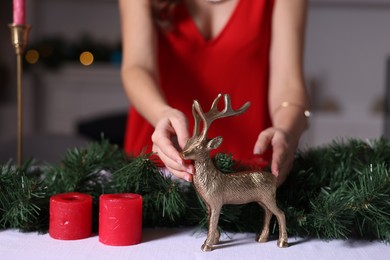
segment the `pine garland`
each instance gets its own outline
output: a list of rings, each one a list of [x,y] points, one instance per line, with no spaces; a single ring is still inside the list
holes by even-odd
[[[191,185],[164,176],[150,155],[144,155],[137,157],[128,157],[116,146],[111,144],[106,139],[82,149],[76,148],[68,151],[63,160],[57,165],[35,165],[32,160],[17,168],[10,162],[0,166],[0,229],[16,228],[22,231],[31,231],[48,232],[49,200],[53,194],[76,191],[91,194],[94,198],[94,230],[97,231],[98,211],[98,199],[101,194],[129,192],[142,194],[143,198],[143,223],[145,227],[167,227],[190,226],[207,227],[207,214],[204,206]],[[355,139],[337,140],[326,146],[298,151],[291,174],[287,180],[277,191],[278,204],[285,213],[289,235],[320,238],[325,240],[355,237],[390,243],[390,143],[386,138],[376,140],[364,141]],[[263,214],[262,210],[255,202],[244,205],[226,205],[222,210],[219,225],[222,230],[244,232],[257,232],[261,229]],[[228,174],[243,166],[233,160],[230,154],[218,154],[213,158],[216,165],[222,172]],[[275,236],[278,232],[277,222],[273,219],[272,232]]]

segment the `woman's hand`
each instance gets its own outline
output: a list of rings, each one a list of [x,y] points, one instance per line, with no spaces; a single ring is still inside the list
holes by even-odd
[[[177,177],[190,182],[192,181],[192,174],[195,168],[190,164],[186,164],[180,156],[179,152],[185,145],[189,137],[187,120],[184,114],[178,110],[171,108],[166,108],[161,114],[156,124],[154,132],[152,136],[153,146],[153,150],[159,157],[165,165],[168,170]]]
[[[278,177],[278,187],[284,182],[288,175],[292,167],[295,152],[297,148],[299,138],[296,137],[278,128],[270,127],[260,133],[254,147],[254,154],[259,154],[264,153],[271,145],[273,150],[272,156],[271,171],[274,175]]]

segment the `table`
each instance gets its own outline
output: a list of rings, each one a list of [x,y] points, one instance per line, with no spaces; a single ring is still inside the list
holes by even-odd
[[[178,259],[182,260],[189,259],[219,259],[223,260],[236,259],[259,259],[263,260],[270,259],[274,260],[281,259],[285,260],[296,259],[302,260],[307,259],[355,260],[359,259],[363,260],[370,259],[380,260],[390,259],[390,246],[380,242],[373,242],[362,240],[340,240],[324,241],[316,239],[289,238],[290,247],[286,248],[277,248],[275,239],[263,244],[255,242],[256,233],[225,233],[221,235],[221,243],[212,252],[202,252],[200,248],[205,238],[205,233],[192,228],[176,228],[172,229],[156,228],[156,229],[143,229],[143,242],[137,245],[121,247],[109,246],[100,243],[96,235],[86,239],[69,241],[57,240],[51,238],[48,234],[24,233],[14,230],[0,231],[0,259],[6,260],[11,259],[70,259],[74,260],[83,259],[91,259],[95,260],[104,259],[116,260],[121,259],[144,259],[173,260]]]

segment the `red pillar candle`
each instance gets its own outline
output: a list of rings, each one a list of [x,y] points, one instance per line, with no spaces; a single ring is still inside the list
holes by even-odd
[[[13,0],[13,23],[17,25],[21,25],[26,23],[26,0]]]
[[[120,246],[132,245],[140,243],[142,238],[142,196],[137,194],[127,193],[121,194],[105,194],[100,196],[99,215],[99,241],[102,243],[107,245]]]
[[[92,230],[92,196],[85,194],[74,192],[66,193],[54,195],[50,199],[50,212],[49,233],[52,238],[63,240],[73,240],[86,238],[91,236]]]

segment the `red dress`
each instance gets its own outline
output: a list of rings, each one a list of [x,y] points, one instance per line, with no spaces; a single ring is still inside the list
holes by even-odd
[[[213,152],[223,152],[232,154],[235,159],[239,159],[244,161],[253,160],[253,148],[259,133],[271,125],[268,107],[269,55],[271,32],[271,25],[273,0],[240,0],[237,4],[230,19],[220,34],[210,40],[206,40],[196,27],[184,4],[179,4],[175,11],[174,29],[169,31],[160,31],[158,35],[158,61],[160,77],[160,85],[170,105],[185,113],[189,122],[191,136],[194,122],[191,110],[193,100],[197,99],[205,112],[209,110],[212,102],[219,92],[230,94],[233,109],[237,109],[249,100],[252,104],[245,113],[238,116],[219,119],[213,122],[208,132],[208,138],[223,136],[223,142],[219,149]],[[151,136],[154,129],[134,108],[130,108],[127,125],[125,141],[125,150],[128,154],[137,155],[142,152],[150,152],[152,148]],[[222,98],[219,103],[224,103]]]

